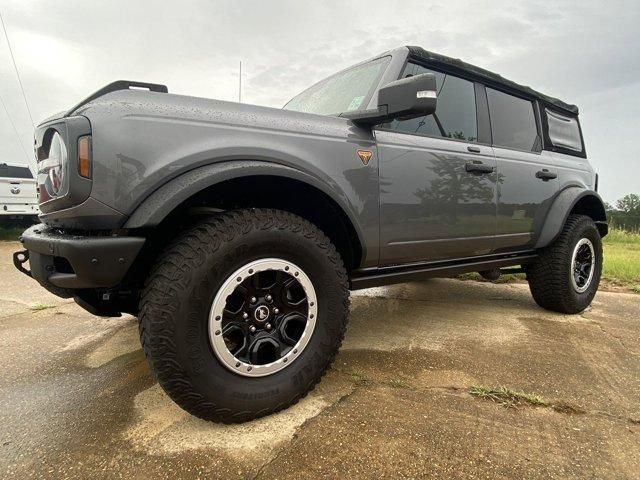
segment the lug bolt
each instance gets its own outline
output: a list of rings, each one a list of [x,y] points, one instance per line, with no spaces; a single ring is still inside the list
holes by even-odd
[[[273,311],[274,314],[278,314],[279,313],[279,309],[278,308],[274,308]]]
[[[250,301],[252,304],[257,302],[257,298],[255,297],[251,297]]]
[[[242,315],[243,319],[245,319],[245,320],[249,318],[249,314],[246,312],[245,311]]]
[[[265,326],[266,329],[269,330],[272,328],[271,324],[269,323],[268,322]]]
[[[252,325],[249,329],[251,333],[254,333],[256,331],[256,327]]]
[[[268,302],[271,302],[272,300],[272,296],[269,294],[265,296],[265,300]]]

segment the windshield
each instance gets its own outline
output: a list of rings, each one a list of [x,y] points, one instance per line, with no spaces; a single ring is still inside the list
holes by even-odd
[[[284,109],[309,113],[328,115],[363,110],[389,61],[391,57],[383,57],[339,73],[324,80],[295,97],[285,105]]]

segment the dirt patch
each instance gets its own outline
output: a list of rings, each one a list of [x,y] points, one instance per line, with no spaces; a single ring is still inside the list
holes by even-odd
[[[516,342],[528,332],[526,325],[507,315],[499,308],[468,308],[464,301],[456,305],[457,313],[455,320],[450,319],[451,306],[428,300],[413,301],[360,296],[353,299],[351,320],[348,327],[349,334],[343,344],[343,350],[378,350],[382,351],[409,350],[425,350],[438,351],[452,346],[455,341],[466,340],[478,342],[489,347]]]
[[[126,316],[121,318],[105,319],[97,318],[93,324],[90,332],[76,336],[58,349],[61,352],[67,352],[81,350],[86,348],[104,339],[132,321],[133,316]]]
[[[135,422],[124,432],[124,436],[134,448],[152,455],[163,455],[180,453],[185,451],[209,449],[222,453],[246,465],[260,465],[272,458],[281,446],[292,439],[297,430],[306,422],[319,414],[353,390],[353,385],[331,376],[324,380],[320,387],[297,404],[282,412],[248,423],[233,425],[226,425],[203,421],[185,412],[172,402],[158,384],[136,395],[134,403]]]
[[[137,322],[132,322],[120,328],[103,343],[85,357],[85,364],[91,368],[97,368],[121,356],[138,350],[141,348],[139,339]],[[98,337],[101,339],[108,334]]]
[[[455,388],[464,389],[469,385],[475,384],[476,382],[475,378],[468,373],[460,370],[438,369],[426,367],[427,369],[419,373],[415,378],[415,383],[420,386],[425,387]]]

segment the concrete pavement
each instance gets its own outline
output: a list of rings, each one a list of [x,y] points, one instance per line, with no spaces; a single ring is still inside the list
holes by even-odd
[[[13,242],[0,243],[0,478],[415,478],[428,477],[515,478],[640,478],[640,295],[600,292],[591,308],[581,315],[568,316],[542,311],[532,300],[525,284],[498,285],[443,279],[353,293],[348,333],[334,366],[313,393],[293,408],[255,422],[231,426],[208,423],[189,416],[172,403],[153,380],[140,349],[135,318],[101,319],[90,315],[68,300],[59,300],[14,269],[9,254],[19,246]],[[505,386],[540,396],[566,408],[532,407],[506,408],[468,394],[471,385]]]

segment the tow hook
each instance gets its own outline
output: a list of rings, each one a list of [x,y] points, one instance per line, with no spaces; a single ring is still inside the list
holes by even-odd
[[[23,266],[29,259],[29,250],[24,250],[13,253],[13,262],[15,267],[21,272],[30,277],[32,277],[31,271],[27,269]]]

